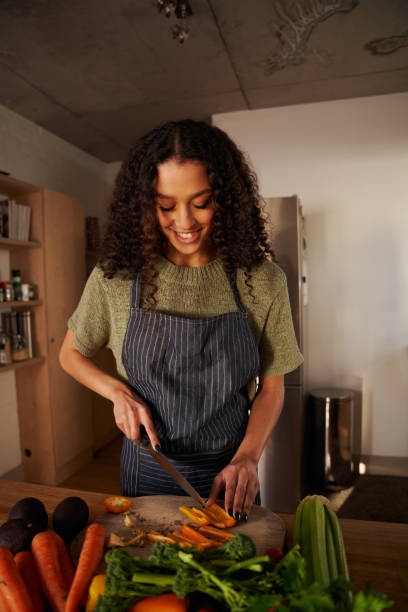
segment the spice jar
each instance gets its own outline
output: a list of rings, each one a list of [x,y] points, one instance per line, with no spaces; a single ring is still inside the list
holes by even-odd
[[[17,313],[11,311],[10,316],[12,334],[11,343],[11,351],[12,361],[21,361],[29,358],[29,354],[26,340],[24,336],[19,331],[17,324]]]
[[[22,299],[21,280],[21,273],[19,269],[16,269],[12,270],[12,285],[14,293],[14,300],[19,301],[23,300]]]
[[[11,338],[8,332],[7,321],[9,313],[1,313],[0,318],[0,344],[4,344],[5,357],[5,361],[2,365],[8,365],[12,363],[11,352]]]
[[[4,366],[7,365],[7,357],[4,343],[0,341],[0,366]]]

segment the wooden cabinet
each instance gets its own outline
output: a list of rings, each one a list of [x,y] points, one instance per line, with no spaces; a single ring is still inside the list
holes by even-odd
[[[35,304],[27,303],[33,312],[34,359],[5,367],[15,370],[22,460],[26,481],[44,484],[57,484],[91,460],[93,439],[91,401],[90,392],[64,372],[58,362],[58,353],[67,328],[67,321],[77,304],[85,284],[85,240],[83,203],[76,199],[6,177],[0,177],[0,192],[31,207],[31,241],[25,243],[14,240],[0,239],[0,248],[10,249],[10,269],[20,268],[22,278],[27,282],[34,283],[38,289],[38,300]]]

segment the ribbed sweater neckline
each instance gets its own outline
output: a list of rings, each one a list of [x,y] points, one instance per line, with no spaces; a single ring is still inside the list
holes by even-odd
[[[173,263],[161,255],[156,264],[161,280],[173,283],[196,285],[211,280],[225,280],[225,274],[221,260],[217,258],[204,265],[191,267],[178,265]]]

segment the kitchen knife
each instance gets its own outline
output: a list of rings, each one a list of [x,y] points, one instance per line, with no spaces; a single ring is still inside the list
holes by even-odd
[[[149,441],[148,446],[145,440],[142,444],[142,446],[147,449],[149,453],[155,460],[180,487],[190,496],[203,507],[206,508],[205,501],[188,481],[169,461],[162,452],[156,452]]]

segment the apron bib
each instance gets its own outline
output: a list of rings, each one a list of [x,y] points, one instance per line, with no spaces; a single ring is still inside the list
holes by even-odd
[[[208,496],[213,478],[231,460],[245,433],[248,421],[249,401],[246,388],[259,369],[259,354],[248,320],[248,316],[240,299],[235,282],[231,287],[238,311],[200,319],[192,319],[140,308],[141,291],[140,274],[132,282],[130,312],[122,350],[122,359],[130,386],[149,405],[162,450],[204,498]],[[170,478],[146,451],[124,436],[121,460],[122,493],[127,496],[162,494],[185,494]]]

